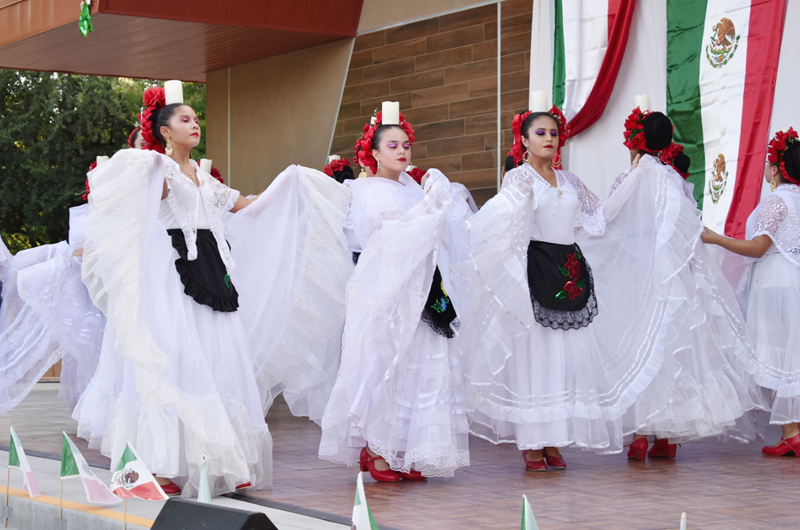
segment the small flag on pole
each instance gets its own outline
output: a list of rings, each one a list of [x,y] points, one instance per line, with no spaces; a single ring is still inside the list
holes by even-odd
[[[687,516],[686,512],[683,512],[681,518],[680,526],[680,530],[687,530]]]
[[[204,452],[202,462],[198,490],[198,494],[197,498],[198,502],[210,504],[211,502],[211,498],[207,470],[207,456]]]
[[[366,499],[363,485],[362,472],[358,472],[357,487],[355,495],[355,499],[352,518],[352,530],[378,530],[378,526],[368,506]]]
[[[63,432],[61,471],[61,480],[79,477],[84,487],[87,498],[90,502],[102,504],[116,504],[122,500],[110,492],[103,482],[95,475],[82,455],[77,447],[67,435]]]
[[[157,501],[169,499],[145,464],[138,455],[132,446],[128,442],[116,470],[111,479],[111,486],[113,493],[124,499],[135,497],[146,500]]]
[[[531,507],[525,495],[523,495],[522,517],[521,520],[521,530],[539,530],[539,528],[534,515]]]
[[[13,426],[10,426],[10,435],[9,460],[8,464],[9,468],[17,468],[23,473],[23,485],[31,498],[40,496],[39,489],[32,472],[25,453],[19,439]]]

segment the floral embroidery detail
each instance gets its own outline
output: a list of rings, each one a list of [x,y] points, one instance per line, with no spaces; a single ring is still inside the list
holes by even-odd
[[[231,282],[229,273],[224,276],[224,281],[227,288],[230,288],[231,286]]]
[[[571,254],[567,254],[567,261],[564,266],[559,266],[560,273],[569,279],[560,291],[554,297],[560,300],[567,298],[571,301],[582,294],[585,283],[585,280],[581,278],[581,265],[580,260],[583,258],[577,250]]]
[[[441,283],[441,289],[444,296],[437,300],[430,308],[439,313],[444,313],[449,305],[450,301],[449,296],[444,288],[443,281]]]

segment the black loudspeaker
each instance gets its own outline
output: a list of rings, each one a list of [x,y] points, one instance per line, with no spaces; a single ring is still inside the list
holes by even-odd
[[[171,498],[166,502],[150,530],[278,530],[265,514],[258,512],[250,512],[175,498]]]

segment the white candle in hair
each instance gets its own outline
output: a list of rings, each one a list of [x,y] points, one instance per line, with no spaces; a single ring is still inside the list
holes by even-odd
[[[650,98],[648,94],[639,95],[635,96],[635,106],[639,108],[643,112],[649,112],[651,107],[650,106]]]
[[[212,169],[212,160],[210,159],[202,158],[200,161],[199,166],[201,170],[202,171],[206,173],[210,174]]]
[[[399,125],[400,121],[399,114],[400,114],[399,107],[399,102],[386,101],[382,103],[382,125]]]
[[[166,105],[180,103],[180,104],[184,103],[182,86],[182,82],[178,80],[170,80],[164,82],[165,100]]]
[[[98,166],[105,162],[109,160],[109,157],[107,156],[97,156],[96,159],[96,165]]]
[[[549,112],[548,101],[548,91],[532,91],[530,97],[530,110],[533,112]]]

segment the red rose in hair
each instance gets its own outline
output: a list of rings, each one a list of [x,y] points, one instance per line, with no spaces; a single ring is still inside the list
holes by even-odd
[[[650,112],[642,112],[639,107],[636,107],[625,121],[624,144],[630,150],[638,149],[650,153],[654,152],[646,148],[646,140],[644,134],[643,120]]]
[[[88,200],[88,196],[90,193],[90,189],[88,177],[85,182],[85,193],[82,194],[82,198],[84,201]],[[87,174],[93,170],[97,167],[97,164],[96,159],[90,166],[88,172],[87,170]]]
[[[345,167],[352,167],[347,159],[337,159],[328,164],[323,168],[323,172],[330,177],[334,177],[334,173],[343,171]]]
[[[166,105],[165,100],[165,92],[163,87],[158,87],[154,86],[149,88],[144,92],[143,97],[143,102],[145,106],[150,107],[162,107]]]

